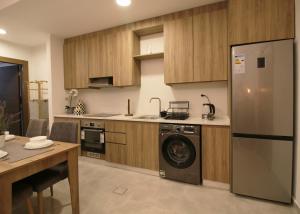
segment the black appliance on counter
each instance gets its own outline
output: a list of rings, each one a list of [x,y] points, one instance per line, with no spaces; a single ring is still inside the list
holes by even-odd
[[[82,120],[81,123],[81,150],[87,152],[87,156],[96,157],[100,157],[100,154],[105,154],[105,132],[104,123],[103,121],[95,120]]]
[[[164,118],[164,119],[173,120],[185,120],[189,118],[189,101],[173,101],[169,102],[169,107],[167,111],[166,110],[166,115]]]

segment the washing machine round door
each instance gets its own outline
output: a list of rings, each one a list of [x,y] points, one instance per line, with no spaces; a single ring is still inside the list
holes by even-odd
[[[195,147],[191,141],[186,137],[181,135],[175,134],[166,138],[162,146],[162,153],[165,160],[172,166],[176,168],[182,169],[190,167],[194,162],[196,158],[196,151]]]

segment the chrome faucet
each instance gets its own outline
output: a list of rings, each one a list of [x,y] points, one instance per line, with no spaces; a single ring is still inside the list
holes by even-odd
[[[160,118],[161,106],[161,99],[158,97],[152,97],[149,102],[151,103],[153,99],[154,100],[158,100],[159,102],[159,111],[158,115]]]

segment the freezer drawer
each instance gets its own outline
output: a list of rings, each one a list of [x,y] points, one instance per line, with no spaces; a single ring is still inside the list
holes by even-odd
[[[233,184],[232,189],[234,193],[259,198],[283,202],[287,203],[291,203],[292,181],[292,168],[293,146],[293,142],[289,141],[258,139],[233,137],[233,173],[232,182]]]
[[[293,40],[281,40],[283,41],[270,42],[232,47],[232,129],[233,133],[264,135],[293,136],[293,112],[294,114],[293,103],[294,74],[293,67]]]

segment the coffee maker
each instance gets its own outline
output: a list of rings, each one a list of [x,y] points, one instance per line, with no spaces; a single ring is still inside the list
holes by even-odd
[[[201,94],[201,97],[205,97],[207,99],[207,103],[203,103],[202,118],[203,119],[213,120],[215,117],[215,107],[210,101],[208,97],[209,96],[207,96],[203,94]]]

